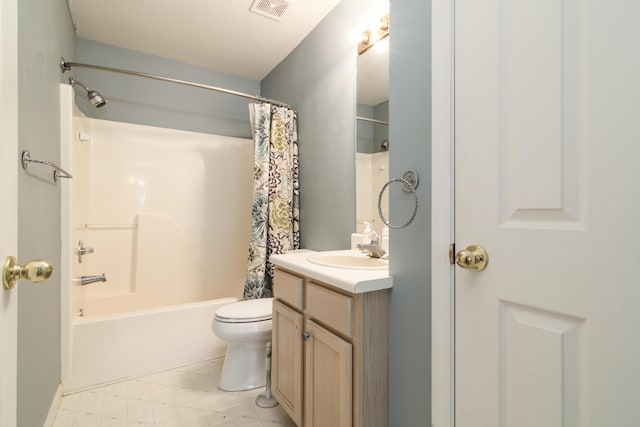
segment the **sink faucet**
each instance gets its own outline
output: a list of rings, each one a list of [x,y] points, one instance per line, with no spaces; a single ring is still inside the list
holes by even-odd
[[[82,286],[98,282],[106,282],[106,279],[105,274],[101,274],[103,275],[85,276],[81,276],[80,281],[80,283]]]
[[[366,251],[368,256],[374,258],[380,258],[386,254],[386,251],[382,248],[381,243],[381,237],[374,231],[372,231],[368,234],[372,242],[369,244],[357,244],[357,248],[363,251]]]

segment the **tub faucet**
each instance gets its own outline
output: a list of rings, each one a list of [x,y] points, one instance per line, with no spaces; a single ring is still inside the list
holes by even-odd
[[[86,276],[81,276],[80,281],[80,283],[82,286],[98,282],[107,282],[104,272],[102,275]]]
[[[371,244],[359,244],[355,247],[363,251],[366,251],[369,257],[375,258],[379,258],[383,257],[387,252],[382,248],[381,243],[381,238],[374,230],[368,234],[371,240]]]

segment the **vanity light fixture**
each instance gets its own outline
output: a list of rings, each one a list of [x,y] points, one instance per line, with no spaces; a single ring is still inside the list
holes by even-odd
[[[389,32],[388,31],[389,27],[389,15],[384,16],[386,17],[381,18],[380,23],[380,27],[379,25],[380,30]]]
[[[371,48],[379,41],[389,36],[389,14],[388,14],[381,18],[377,27],[373,29],[364,31],[361,36],[360,42],[358,44],[358,55],[362,54]]]
[[[368,45],[370,41],[371,37],[371,33],[369,30],[362,32],[361,37],[359,42],[359,46],[360,44],[364,45]]]

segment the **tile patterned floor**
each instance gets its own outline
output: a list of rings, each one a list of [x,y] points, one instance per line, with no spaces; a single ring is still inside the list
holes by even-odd
[[[224,358],[221,358],[157,373],[69,395],[63,397],[53,427],[256,427],[296,427],[280,406],[266,409],[254,405],[256,396],[264,392],[264,388],[241,392],[222,392],[216,386]]]

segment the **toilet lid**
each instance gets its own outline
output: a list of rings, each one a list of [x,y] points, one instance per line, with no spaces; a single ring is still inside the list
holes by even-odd
[[[220,321],[231,323],[241,323],[254,322],[272,319],[272,304],[273,298],[264,298],[260,299],[245,300],[225,305],[217,309],[215,313],[215,318]]]

